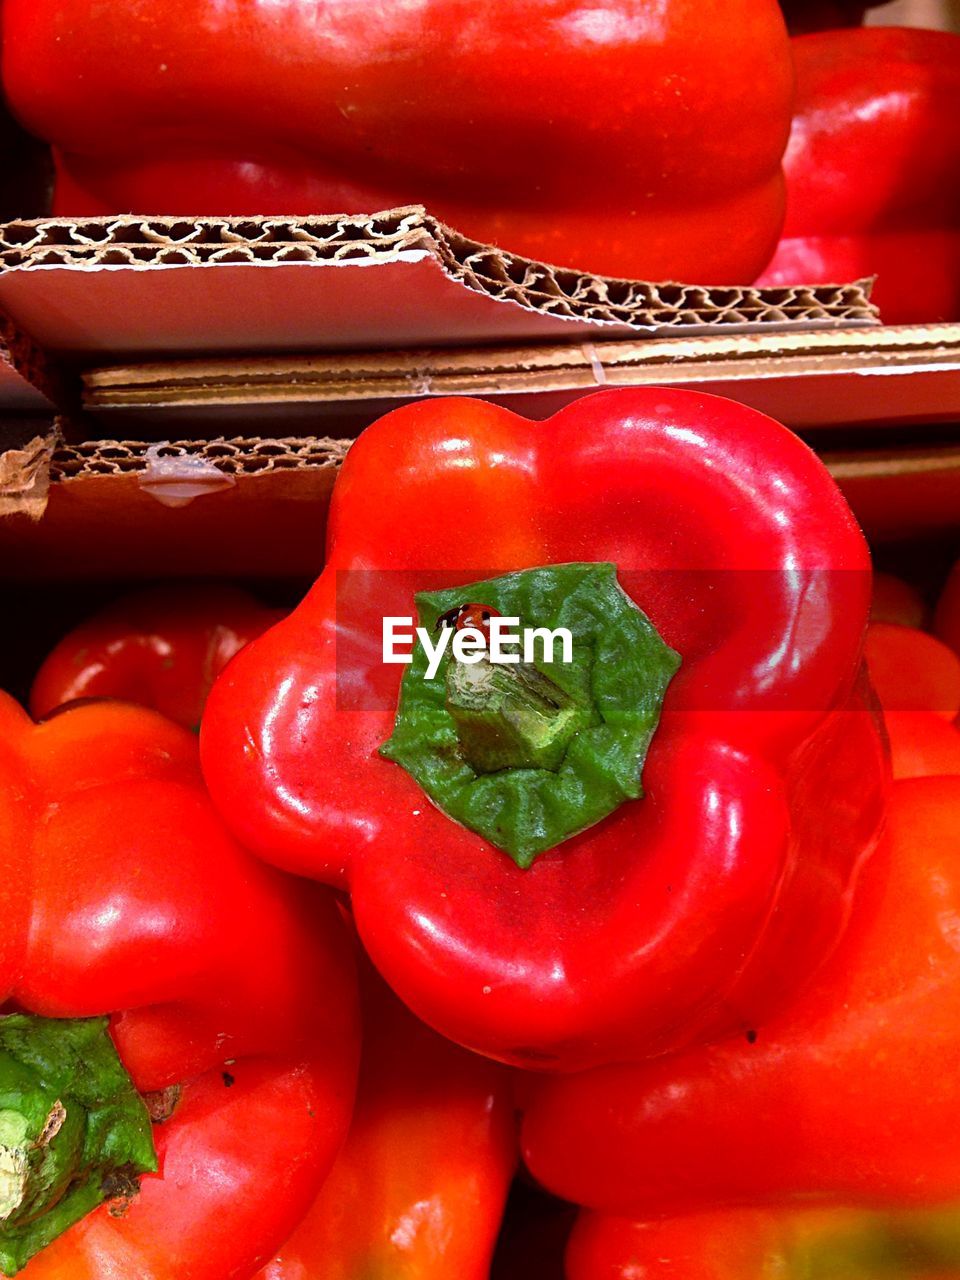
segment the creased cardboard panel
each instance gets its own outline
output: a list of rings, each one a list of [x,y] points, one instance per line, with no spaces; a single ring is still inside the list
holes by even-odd
[[[868,300],[869,282],[832,286],[769,289],[704,287],[604,279],[527,260],[469,240],[435,220],[419,206],[367,215],[327,215],[311,219],[280,218],[192,219],[158,218],[42,219],[11,222],[0,227],[0,305],[47,349],[84,355],[99,353],[247,352],[366,349],[628,334],[875,323],[878,315]]]
[[[960,420],[960,325],[858,328],[769,334],[722,334],[589,343],[317,356],[117,365],[89,370],[83,375],[83,406],[113,433],[134,424],[168,434],[173,422],[216,422],[229,411],[235,422],[258,422],[275,430],[301,422],[310,430],[322,414],[330,430],[347,432],[390,408],[420,397],[464,394],[495,400],[530,416],[545,416],[580,396],[603,387],[650,385],[678,386],[726,395],[763,411],[795,428]]]

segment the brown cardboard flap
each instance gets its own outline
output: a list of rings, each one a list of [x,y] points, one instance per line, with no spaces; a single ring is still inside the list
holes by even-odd
[[[348,432],[393,406],[428,396],[473,395],[497,401],[531,416],[545,416],[582,395],[602,387],[649,385],[679,386],[731,396],[797,428],[828,426],[960,420],[960,324],[928,326],[890,326],[766,334],[730,334],[608,341],[575,344],[355,353],[301,357],[180,361],[94,368],[83,374],[83,407],[116,435],[132,424],[168,433],[172,422],[216,422],[229,411],[235,424],[259,423],[259,430],[302,421],[309,432],[321,415],[330,430]]]
[[[159,445],[142,442],[63,444],[51,455],[52,437],[37,440],[20,458],[0,454],[0,476],[6,476],[5,495],[24,494],[24,503],[0,508],[35,515],[37,502],[49,487],[45,517],[37,522],[8,514],[0,522],[0,557],[6,576],[17,578],[70,576],[79,579],[221,576],[230,578],[264,576],[310,577],[322,566],[326,514],[335,476],[351,441],[322,438],[288,439],[236,439]],[[829,454],[823,457],[868,534],[877,541],[946,530],[960,537],[960,451],[959,447]]]
[[[250,353],[389,348],[660,333],[726,331],[877,323],[877,311],[869,302],[869,282],[775,289],[721,288],[611,280],[534,262],[468,240],[416,206],[367,215],[327,215],[314,218],[153,218],[43,219],[11,222],[0,227],[0,306],[45,348],[87,358],[104,354]]]

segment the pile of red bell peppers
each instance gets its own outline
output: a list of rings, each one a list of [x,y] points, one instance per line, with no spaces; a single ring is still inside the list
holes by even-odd
[[[647,0],[484,0],[427,0],[345,4],[338,0],[68,0],[5,0],[2,10],[2,81],[10,109],[25,127],[52,146],[56,172],[53,212],[76,217],[125,213],[195,215],[365,213],[418,203],[474,240],[561,267],[613,277],[717,285],[835,284],[876,276],[875,300],[887,322],[960,320],[960,37],[943,31],[860,27],[866,0],[782,0]]]
[[[960,1076],[960,564],[931,612],[914,586],[872,571],[863,535],[821,461],[787,429],[741,404],[682,391],[643,389],[594,394],[540,423],[476,400],[424,401],[369,426],[350,451],[334,488],[324,573],[293,613],[261,605],[236,588],[157,588],[121,598],[68,633],[35,674],[28,713],[5,694],[0,706],[0,817],[5,925],[0,941],[0,1272],[33,1280],[287,1280],[520,1275],[566,1236],[567,1280],[960,1275]],[[517,616],[524,627],[570,631],[571,654],[495,663],[496,620]],[[521,1162],[526,1179],[579,1208],[575,1223],[556,1199],[518,1225],[508,1193]],[[423,626],[408,664],[384,660],[384,618]]]

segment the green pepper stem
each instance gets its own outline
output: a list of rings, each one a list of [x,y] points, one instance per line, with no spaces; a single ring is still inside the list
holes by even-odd
[[[446,675],[446,707],[455,724],[463,758],[479,773],[491,773],[510,768],[543,768],[556,771],[560,766],[573,735],[583,726],[584,709],[534,665],[522,662],[508,665],[494,664],[484,655],[475,663],[450,662]]]

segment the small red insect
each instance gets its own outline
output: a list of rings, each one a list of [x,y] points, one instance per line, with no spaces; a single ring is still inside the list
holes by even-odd
[[[470,629],[479,631],[489,641],[489,625],[491,618],[502,616],[498,611],[487,605],[480,603],[465,603],[448,610],[438,618],[436,628],[453,627],[460,631]]]

